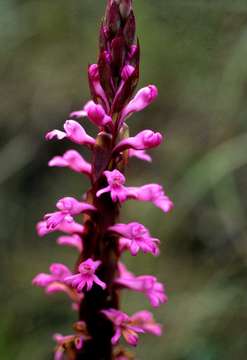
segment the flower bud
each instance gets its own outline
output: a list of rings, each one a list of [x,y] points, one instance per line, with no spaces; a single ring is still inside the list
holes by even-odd
[[[125,19],[128,17],[132,9],[132,0],[120,0],[119,3],[119,8],[121,16]]]

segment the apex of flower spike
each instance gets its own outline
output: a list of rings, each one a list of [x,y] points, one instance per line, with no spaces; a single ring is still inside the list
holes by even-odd
[[[108,24],[114,23],[114,21],[117,17],[117,15],[120,15],[123,20],[126,20],[129,16],[132,10],[132,0],[108,0],[108,1],[105,18],[106,21],[106,23],[108,19]],[[114,28],[115,30],[116,26],[116,24]]]
[[[123,18],[127,18],[129,15],[132,9],[132,0],[122,0],[118,1],[119,3],[119,5],[120,13]]]

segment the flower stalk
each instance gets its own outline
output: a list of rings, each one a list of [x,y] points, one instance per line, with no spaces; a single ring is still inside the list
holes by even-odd
[[[59,200],[56,205],[57,211],[45,215],[43,219],[37,226],[38,235],[43,236],[56,231],[64,233],[57,240],[58,245],[74,247],[79,254],[73,273],[67,266],[57,263],[51,265],[49,274],[40,273],[33,280],[33,284],[44,288],[47,294],[65,292],[72,302],[72,308],[78,312],[78,320],[74,325],[74,334],[66,336],[55,334],[54,339],[57,344],[55,351],[55,360],[67,359],[72,360],[124,360],[133,359],[133,355],[118,345],[121,336],[131,346],[137,346],[139,334],[146,333],[161,335],[161,326],[154,321],[152,314],[147,311],[141,311],[130,316],[120,310],[119,296],[123,288],[143,293],[147,298],[152,306],[156,307],[167,301],[163,285],[157,281],[156,277],[147,275],[137,276],[127,270],[120,260],[122,253],[128,251],[133,257],[140,253],[150,253],[156,257],[159,253],[159,240],[151,236],[147,228],[135,221],[129,224],[119,223],[121,204],[128,200],[134,200],[152,203],[166,213],[172,209],[173,204],[160,185],[152,183],[135,187],[127,186],[125,174],[129,159],[134,157],[151,162],[151,157],[145,151],[158,146],[163,142],[163,135],[147,129],[134,136],[130,136],[126,121],[135,113],[144,109],[154,101],[158,94],[157,88],[151,84],[134,94],[139,78],[140,50],[139,43],[136,37],[136,24],[131,0],[108,0],[105,16],[100,26],[98,63],[88,66],[88,80],[92,99],[80,110],[71,113],[64,125],[64,130],[54,130],[46,133],[46,139],[68,140],[78,145],[86,147],[91,153],[91,163],[87,162],[79,152],[73,149],[50,160],[49,166],[53,167],[68,168],[76,173],[86,175],[90,182],[90,190],[80,199],[66,197]],[[83,126],[85,117],[99,129],[96,139],[87,134]],[[74,220],[82,217],[82,222]],[[82,119],[82,123],[78,123],[77,119]]]

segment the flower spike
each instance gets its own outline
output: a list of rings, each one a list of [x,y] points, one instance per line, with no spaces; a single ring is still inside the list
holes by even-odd
[[[40,238],[57,231],[61,233],[56,240],[57,245],[75,248],[78,254],[72,271],[65,265],[58,263],[52,263],[49,273],[41,273],[34,277],[33,285],[43,288],[47,295],[65,293],[71,301],[71,309],[77,312],[79,320],[73,327],[74,331],[69,335],[54,334],[56,345],[54,352],[54,360],[72,359],[76,360],[93,359],[133,360],[134,356],[118,344],[122,336],[129,346],[137,346],[140,334],[147,333],[160,336],[162,332],[162,326],[155,322],[152,314],[145,310],[137,312],[131,316],[121,310],[119,298],[123,289],[143,294],[154,308],[166,303],[167,299],[164,285],[153,275],[135,275],[126,269],[120,258],[126,250],[133,256],[151,254],[155,257],[159,255],[160,240],[152,236],[147,228],[137,221],[126,222],[119,220],[121,205],[128,200],[134,200],[151,203],[166,213],[173,209],[173,204],[161,185],[153,183],[139,186],[127,186],[127,164],[133,157],[150,163],[152,159],[147,150],[159,147],[163,140],[163,135],[150,129],[143,130],[132,137],[126,122],[129,117],[149,106],[158,97],[158,91],[155,85],[149,85],[136,91],[140,74],[140,46],[136,33],[136,22],[132,0],[107,0],[105,15],[100,25],[99,38],[99,53],[97,63],[89,65],[87,71],[91,99],[77,111],[73,111],[63,125],[63,130],[54,129],[46,134],[46,139],[69,140],[78,148],[66,150],[62,155],[53,157],[48,163],[49,167],[67,168],[79,174],[85,174],[90,182],[90,187],[81,198],[74,196],[61,197],[56,204],[56,210],[45,215],[42,221],[37,224],[37,232]],[[84,127],[87,123],[84,118],[88,119],[95,127],[96,134],[95,138],[89,135]],[[86,146],[90,151],[91,160],[87,162],[81,154],[81,146]],[[83,118],[83,126],[77,120]]]

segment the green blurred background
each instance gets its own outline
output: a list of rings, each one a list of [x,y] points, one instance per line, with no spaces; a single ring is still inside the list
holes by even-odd
[[[131,202],[123,206],[122,221],[137,220],[148,226],[153,234],[162,240],[162,253],[159,259],[141,255],[136,258],[126,257],[129,268],[138,274],[153,273],[165,282],[169,296],[169,303],[155,311],[156,319],[165,325],[166,332],[163,338],[142,337],[137,352],[139,360],[247,360],[247,304],[246,300],[247,270],[246,216],[247,208],[246,190],[247,138],[247,0],[135,0],[135,6],[138,24],[138,32],[142,47],[142,72],[140,86],[151,83],[157,84],[160,92],[158,101],[148,109],[129,120],[132,135],[144,128],[156,129],[165,133],[167,139],[160,149],[152,152],[153,166],[132,159],[129,171],[129,184],[138,185],[147,182],[161,182],[176,204],[173,213],[165,216],[152,206]],[[76,314],[72,313],[65,296],[45,297],[42,291],[31,286],[31,279],[37,272],[47,271],[50,263],[56,261],[72,266],[76,255],[74,251],[55,246],[55,235],[40,240],[35,233],[35,224],[45,212],[54,208],[55,201],[63,196],[80,196],[88,187],[87,180],[66,170],[47,168],[47,162],[53,155],[62,154],[69,144],[44,142],[44,132],[54,128],[61,128],[70,111],[79,109],[89,98],[86,73],[87,64],[96,60],[98,24],[104,9],[105,1],[79,0],[0,0],[0,209],[0,278],[1,282],[0,303],[0,359],[13,360],[43,360],[52,358],[51,351],[54,345],[51,336],[53,332],[69,333]],[[142,296],[124,293],[123,308],[130,313],[140,309],[149,308],[148,302]]]

